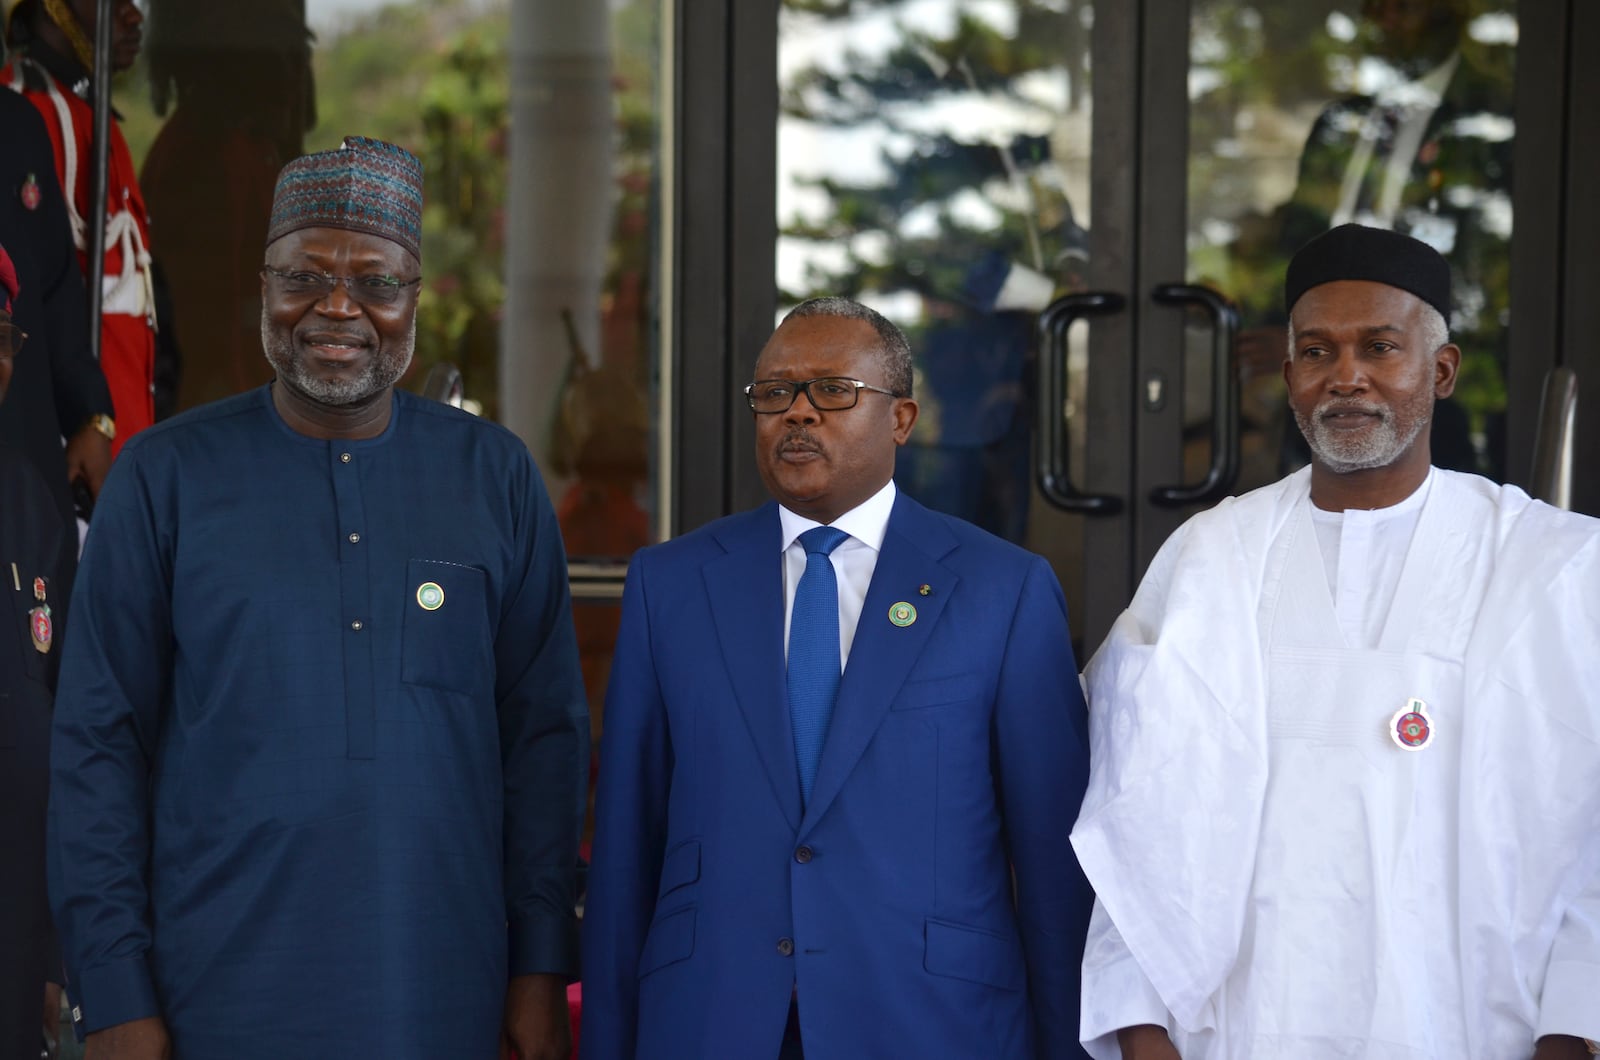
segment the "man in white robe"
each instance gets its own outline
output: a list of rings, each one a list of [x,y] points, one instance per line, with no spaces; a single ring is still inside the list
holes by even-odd
[[[1313,240],[1289,265],[1290,351],[1284,369],[1294,413],[1313,450],[1313,466],[1191,519],[1167,542],[1089,669],[1092,778],[1071,840],[1098,896],[1083,967],[1082,1040],[1095,1058],[1317,1058],[1518,1060],[1589,1056],[1585,1039],[1600,1039],[1600,521],[1550,508],[1508,485],[1430,467],[1427,425],[1433,401],[1452,393],[1460,352],[1448,343],[1449,265],[1408,236],[1347,224]]]

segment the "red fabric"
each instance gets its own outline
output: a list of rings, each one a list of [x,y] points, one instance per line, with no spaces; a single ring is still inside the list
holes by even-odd
[[[19,292],[19,284],[13,261],[3,246],[0,246],[0,286],[4,291],[4,299],[0,303],[0,309],[10,312],[12,300]]]
[[[573,1060],[577,1060],[579,1049],[579,1041],[582,1005],[582,992],[581,983],[573,983],[568,986],[567,991],[569,1014],[571,1022],[573,1047],[572,1056]]]
[[[102,322],[101,366],[113,400],[116,435],[111,448],[114,457],[126,439],[154,423],[152,384],[154,368],[154,333],[142,319],[124,315],[106,315]]]
[[[102,321],[101,362],[112,398],[117,429],[112,455],[118,453],[126,439],[154,422],[152,386],[155,360],[155,333],[147,318],[107,314]],[[40,113],[51,138],[58,179],[71,196],[77,212],[87,222],[91,216],[93,111],[89,104],[58,83],[56,87],[66,102],[77,156],[76,186],[67,190],[65,141],[56,106],[47,92],[27,91],[21,92]],[[107,207],[108,215],[125,210],[132,212],[144,246],[149,249],[149,219],[129,149],[117,123],[111,125]],[[120,277],[124,267],[122,249],[115,243],[106,246],[104,276]],[[14,72],[10,64],[0,71],[0,79],[10,84]],[[87,251],[79,251],[80,269],[88,270]],[[62,425],[71,432],[82,425]]]

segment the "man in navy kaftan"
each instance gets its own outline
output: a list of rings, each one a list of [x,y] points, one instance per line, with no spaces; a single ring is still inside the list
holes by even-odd
[[[64,662],[53,749],[52,881],[74,1002],[92,1048],[100,1034],[128,1036],[136,1044],[111,1056],[160,1056],[163,1035],[179,1058],[493,1058],[504,1043],[527,1057],[560,1055],[566,1041],[564,981],[576,974],[575,877],[588,759],[588,723],[571,619],[564,554],[552,508],[527,450],[510,431],[392,388],[408,357],[416,247],[356,211],[295,226],[297,161],[284,171],[267,252],[263,333],[276,382],[159,424],[129,443],[98,504],[77,586],[74,634]],[[326,183],[326,166],[349,166],[357,192],[399,149],[355,140],[311,160],[310,175]]]

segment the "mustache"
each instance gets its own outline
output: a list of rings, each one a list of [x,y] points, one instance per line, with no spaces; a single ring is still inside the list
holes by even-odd
[[[1332,415],[1347,413],[1357,413],[1375,416],[1386,422],[1392,417],[1392,411],[1383,404],[1345,400],[1331,399],[1318,404],[1313,411],[1314,418],[1322,419]]]
[[[803,428],[793,428],[785,434],[777,447],[778,452],[794,452],[803,451],[821,454],[825,451],[822,445],[811,432]]]
[[[322,344],[339,343],[357,345],[372,345],[372,336],[364,330],[325,329],[303,332],[298,336],[301,342],[312,344]]]

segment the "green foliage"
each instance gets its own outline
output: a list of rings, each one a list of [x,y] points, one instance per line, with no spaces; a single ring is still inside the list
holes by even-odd
[[[1016,133],[1002,140],[967,120],[936,127],[925,115],[944,104],[1000,101],[1020,111],[1033,111],[1046,127],[1053,115],[1019,91],[1018,81],[1029,74],[1075,68],[1070,54],[1088,44],[1054,5],[1014,0],[1017,33],[1008,34],[971,10],[959,13],[948,33],[937,35],[897,22],[898,41],[881,56],[848,49],[837,61],[796,71],[779,90],[784,116],[822,130],[881,129],[879,156],[886,179],[853,181],[826,175],[800,181],[801,186],[824,193],[831,206],[825,218],[781,218],[781,232],[787,239],[845,251],[843,264],[826,255],[811,255],[803,289],[779,292],[785,302],[818,294],[913,291],[942,301],[959,297],[967,271],[993,250],[1047,269],[1061,248],[1059,238],[1071,212],[1044,174],[1052,164],[1050,143],[1044,136]],[[875,10],[900,16],[913,5],[903,0],[784,0],[785,15],[798,30],[809,21],[821,25]],[[992,208],[986,218],[960,208],[963,197],[976,190]]]
[[[425,176],[423,228],[424,283],[419,296],[414,380],[418,383],[435,363],[452,362],[461,369],[469,395],[483,402],[485,415],[497,414],[499,322],[505,298],[503,271],[510,77],[508,55],[510,3],[486,4],[480,0],[396,0],[346,21],[315,44],[313,58],[318,118],[305,140],[306,152],[333,149],[347,135],[371,136],[404,145],[422,158]],[[649,0],[612,4],[617,162],[618,230],[612,242],[609,287],[627,284],[646,304],[655,263],[652,248],[659,97],[656,70],[657,5]],[[116,102],[136,164],[141,164],[163,121],[150,107],[142,63],[117,81]]]

